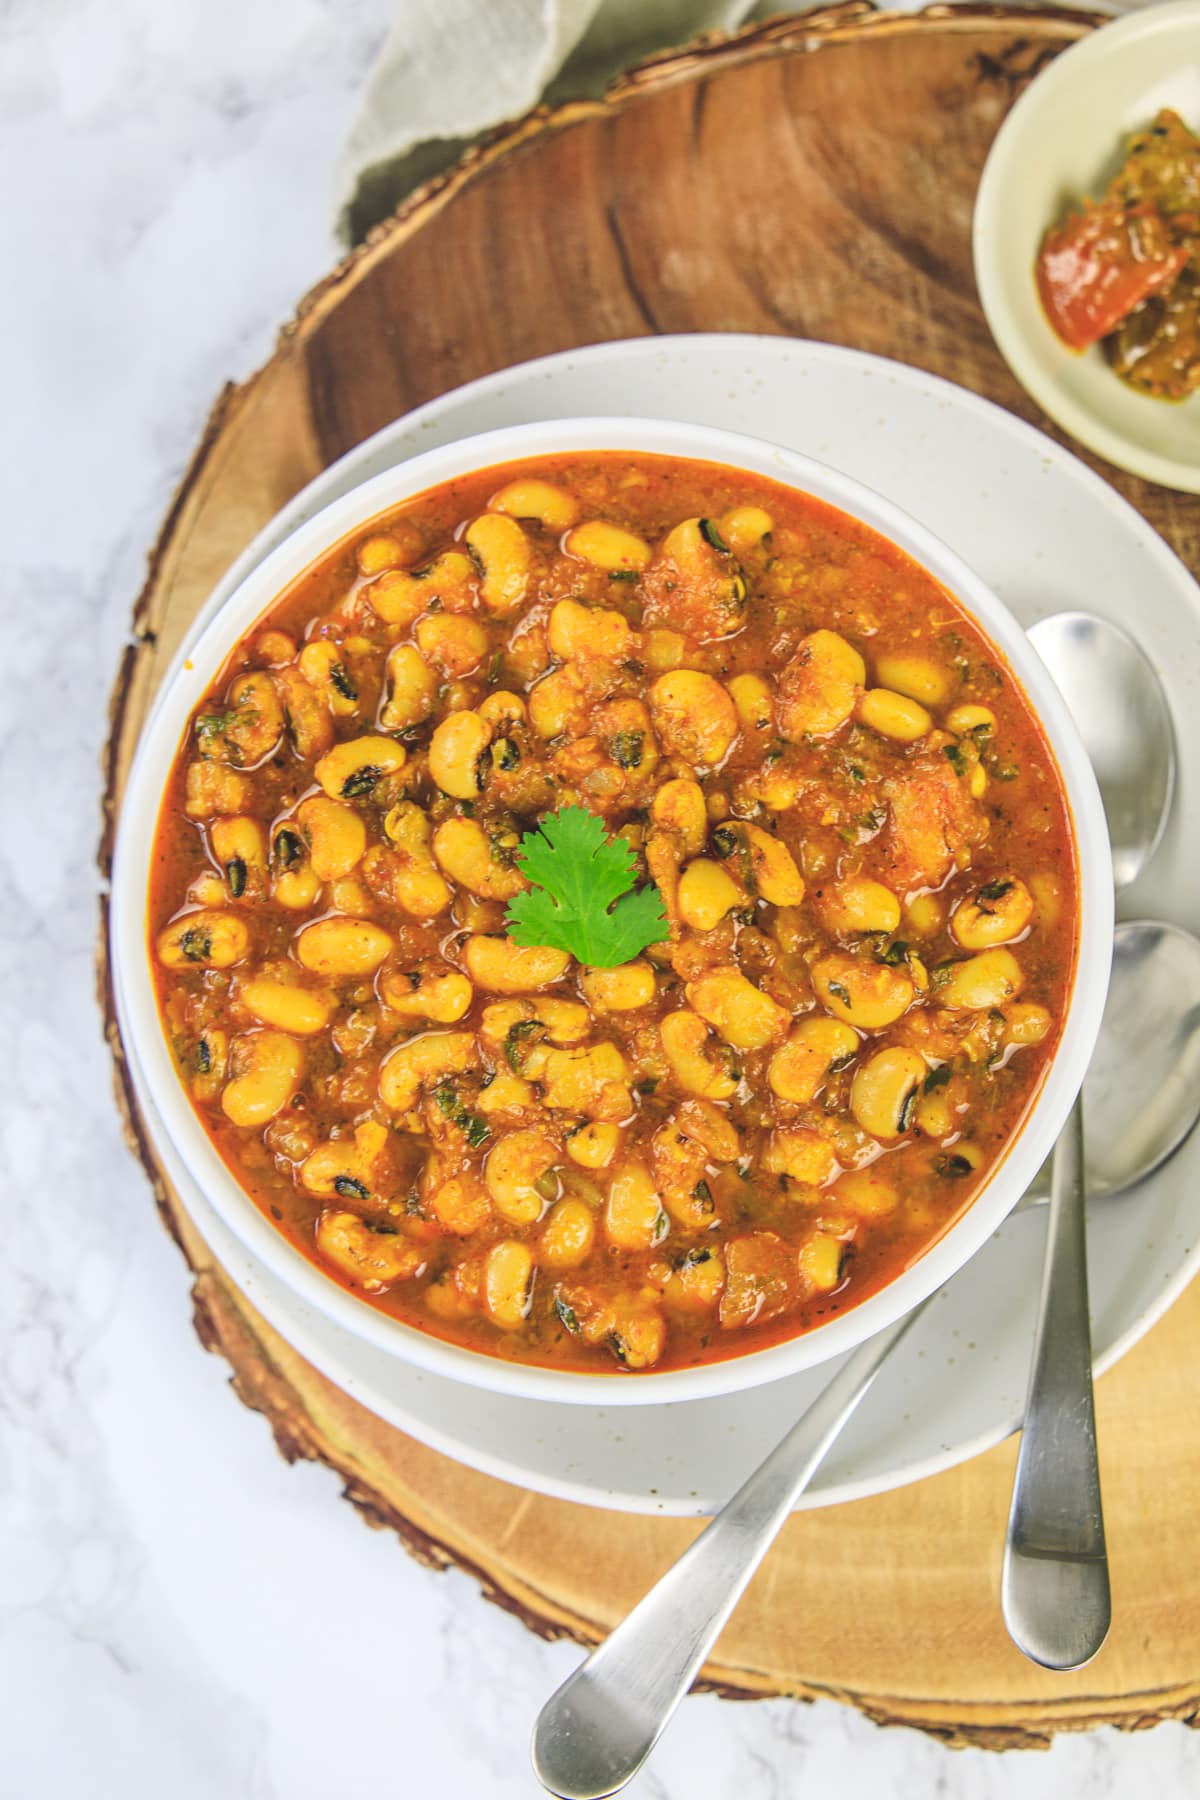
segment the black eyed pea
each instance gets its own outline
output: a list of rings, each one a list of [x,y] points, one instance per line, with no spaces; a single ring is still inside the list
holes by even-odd
[[[192,820],[206,820],[221,814],[235,814],[244,810],[252,796],[248,778],[224,763],[202,760],[189,763],[185,778],[185,813]]]
[[[422,552],[422,538],[416,527],[406,521],[395,521],[387,533],[372,534],[358,546],[357,560],[360,573],[365,577],[370,578],[392,569],[410,566],[419,560]]]
[[[450,1024],[464,1017],[472,1002],[473,990],[471,983],[462,973],[435,959],[430,959],[409,968],[384,970],[378,987],[384,1005],[403,1018]]]
[[[215,1027],[204,1028],[196,1044],[192,1066],[191,1090],[196,1099],[208,1102],[215,1100],[225,1079],[228,1063],[229,1043],[227,1033]]]
[[[325,978],[334,980],[371,975],[393,950],[393,940],[389,933],[366,919],[336,916],[320,920],[301,929],[294,942],[296,956],[303,967]]]
[[[394,1112],[405,1115],[415,1106],[423,1088],[451,1076],[463,1073],[478,1066],[479,1055],[472,1032],[455,1032],[429,1032],[400,1044],[385,1058],[379,1072],[379,1093],[384,1105]]]
[[[557,1049],[539,1045],[526,1058],[523,1071],[542,1083],[544,1103],[547,1107],[608,1122],[622,1122],[629,1118],[633,1110],[633,1098],[628,1086],[629,1072],[624,1058],[614,1043],[603,1041],[596,1044]]]
[[[528,883],[518,869],[496,859],[491,841],[477,821],[452,817],[441,824],[433,836],[433,853],[444,874],[476,896],[490,900],[507,901],[526,888]]]
[[[332,744],[334,732],[333,719],[324,695],[307,681],[297,666],[287,666],[276,672],[275,680],[283,702],[287,731],[298,756],[307,763],[322,755]]]
[[[576,522],[579,512],[578,502],[567,491],[550,483],[532,478],[520,478],[504,486],[488,503],[490,510],[518,519],[529,519],[556,533],[564,532]]]
[[[1034,1003],[1017,1003],[1003,1009],[1006,1023],[1006,1039],[1008,1043],[1021,1046],[1030,1046],[1042,1042],[1049,1033],[1052,1024],[1051,1015],[1045,1007]]]
[[[331,910],[357,917],[370,915],[372,907],[372,895],[356,876],[338,878],[329,884],[328,897]]]
[[[858,933],[895,932],[900,920],[901,908],[899,900],[885,885],[869,877],[854,876],[822,889],[817,898],[817,907],[822,923],[831,931],[846,934]]]
[[[737,713],[742,731],[752,742],[756,734],[772,735],[775,728],[774,703],[772,689],[766,680],[758,674],[745,673],[735,676],[728,684],[728,691]]]
[[[357,711],[358,693],[357,686],[344,661],[342,648],[332,640],[318,638],[310,641],[303,648],[297,661],[300,672],[313,689],[322,696],[329,710],[334,716],[349,717]]]
[[[267,857],[265,833],[257,820],[247,815],[214,819],[210,831],[210,840],[214,856],[224,872],[230,896],[238,900],[246,894],[248,884],[254,889],[266,875]]]
[[[726,637],[738,631],[744,622],[747,591],[744,575],[732,555],[732,548],[714,520],[693,516],[677,523],[661,542],[660,556],[676,572],[678,589],[691,597],[694,607],[693,626],[706,640]]]
[[[257,669],[238,677],[230,686],[225,707],[215,714],[200,714],[195,721],[196,742],[202,756],[244,768],[254,767],[274,750],[284,731],[284,714],[273,675]]]
[[[1040,871],[1031,875],[1028,884],[1033,896],[1040,924],[1045,928],[1050,928],[1056,923],[1061,913],[1063,901],[1063,889],[1061,880],[1057,874],[1049,871]]]
[[[745,903],[745,895],[722,866],[708,858],[700,858],[690,862],[680,875],[677,894],[677,906],[680,919],[691,930],[705,932],[712,930],[729,912]]]
[[[950,920],[951,933],[965,950],[982,950],[1006,943],[1020,936],[1028,926],[1034,914],[1033,896],[1023,882],[1014,878],[999,878],[986,883],[956,908]]]
[[[621,1144],[622,1133],[619,1126],[610,1122],[592,1120],[584,1124],[568,1136],[565,1148],[570,1159],[580,1167],[594,1170],[607,1167],[612,1161]]]
[[[334,800],[359,798],[371,793],[377,781],[402,769],[408,759],[404,747],[391,738],[374,735],[365,735],[338,744],[315,764],[314,775],[327,796]]]
[[[421,618],[416,627],[415,636],[421,655],[449,678],[460,679],[477,672],[488,652],[489,640],[486,629],[475,619],[457,614],[439,613]]]
[[[943,705],[950,694],[953,683],[950,671],[927,657],[902,653],[884,653],[875,657],[875,672],[881,687],[919,703],[923,706],[935,708]]]
[[[782,1037],[788,1026],[790,1016],[781,1006],[747,980],[738,969],[731,965],[716,969],[686,984],[686,997],[691,1008],[720,1034],[727,1044],[739,1050],[759,1050]]]
[[[449,906],[452,897],[450,888],[437,869],[432,853],[432,826],[423,809],[414,802],[404,800],[391,809],[384,820],[384,834],[398,854],[392,885],[396,901],[415,918],[426,919],[435,917]],[[368,853],[364,866],[365,871],[377,853],[378,847]]]
[[[896,1189],[884,1174],[878,1162],[864,1167],[848,1171],[839,1178],[832,1190],[831,1197],[836,1204],[845,1208],[857,1217],[871,1218],[885,1216],[896,1209],[899,1199]]]
[[[564,662],[587,660],[619,661],[632,657],[637,647],[636,636],[623,615],[613,610],[586,606],[572,600],[560,600],[551,610],[547,628],[549,646],[555,657]]]
[[[608,1331],[608,1342],[615,1356],[628,1369],[637,1370],[649,1367],[659,1360],[665,1343],[666,1329],[661,1312],[641,1295],[620,1297],[614,1304]]]
[[[566,972],[572,960],[567,953],[546,947],[521,948],[506,937],[478,935],[470,937],[464,946],[463,957],[468,973],[476,985],[489,992],[519,994],[533,992],[557,982]]]
[[[718,522],[721,537],[735,553],[743,554],[757,547],[773,530],[773,519],[765,509],[750,505],[735,508],[725,513]]]
[[[712,1101],[729,1099],[737,1089],[738,1077],[728,1050],[713,1039],[705,1020],[689,1008],[683,1008],[663,1018],[660,1028],[661,1041],[675,1080],[685,1092]]]
[[[737,1129],[725,1112],[705,1100],[693,1098],[685,1101],[673,1115],[674,1122],[686,1136],[706,1149],[710,1157],[717,1163],[729,1163],[737,1159],[741,1152],[741,1140]]]
[[[296,982],[271,981],[262,977],[239,982],[236,996],[238,1003],[260,1023],[299,1037],[316,1035],[325,1029],[337,1008],[337,997],[323,989],[303,986]]]
[[[363,596],[379,618],[388,624],[404,628],[410,626],[435,601],[449,612],[460,612],[470,609],[478,589],[478,576],[472,561],[464,552],[453,550],[445,553],[426,569],[414,574],[399,570],[384,572],[363,589]]]
[[[584,727],[588,709],[576,672],[569,664],[548,673],[531,688],[528,702],[530,723],[542,738],[552,739],[562,734],[573,723],[580,729]]]
[[[532,552],[529,539],[515,520],[501,512],[488,512],[471,522],[465,533],[465,542],[482,571],[481,598],[491,613],[502,617],[519,608],[526,598],[532,564]]]
[[[430,715],[436,702],[439,678],[419,650],[414,645],[402,644],[394,647],[388,655],[386,666],[386,698],[380,714],[380,724],[386,731],[403,731],[420,723]]]
[[[936,1160],[935,1167],[938,1173],[952,1179],[960,1179],[977,1172],[982,1168],[985,1158],[978,1145],[961,1137],[949,1143]]]
[[[697,856],[705,845],[708,831],[708,818],[704,793],[697,782],[684,778],[676,778],[666,782],[656,791],[651,809],[653,824],[671,834],[684,855]]]
[[[313,795],[301,803],[296,815],[297,823],[308,847],[313,872],[321,882],[339,880],[349,875],[361,861],[367,845],[366,829],[362,819],[351,805],[319,795]]]
[[[651,557],[650,545],[636,535],[606,522],[597,520],[583,523],[568,532],[563,544],[565,553],[609,572],[624,570],[641,571],[649,564]]]
[[[477,710],[479,715],[497,733],[503,734],[527,720],[527,706],[519,695],[503,690],[499,690],[488,694],[479,704]]]
[[[737,738],[739,730],[738,714],[726,691],[710,676],[699,671],[680,669],[660,677],[650,688],[648,698],[656,732],[667,753],[681,756],[690,763],[712,767],[722,762]]]
[[[484,1181],[495,1209],[509,1222],[522,1225],[534,1224],[540,1220],[549,1202],[557,1198],[559,1183],[550,1172],[561,1159],[561,1151],[552,1141],[537,1131],[524,1130],[509,1133],[500,1138],[488,1154],[484,1169]]]
[[[814,1100],[832,1071],[845,1065],[858,1051],[860,1040],[854,1028],[841,1021],[822,1016],[813,1016],[800,1021],[793,1029],[787,1041],[774,1054],[768,1069],[768,1082],[775,1094],[782,1099],[798,1104],[807,1104]]]
[[[354,1284],[371,1293],[381,1292],[398,1282],[420,1276],[427,1264],[427,1252],[418,1242],[391,1227],[373,1226],[349,1210],[325,1208],[317,1221],[316,1241],[319,1252]]]
[[[688,1313],[710,1311],[718,1304],[725,1282],[724,1260],[719,1249],[701,1247],[684,1252],[677,1260],[663,1291],[664,1304],[671,1310]]]
[[[961,1109],[955,1101],[949,1086],[944,1083],[923,1092],[916,1106],[916,1126],[925,1137],[940,1141],[948,1137],[958,1129],[958,1117]]]
[[[253,640],[252,653],[255,659],[270,668],[277,668],[289,663],[296,657],[296,642],[286,633],[272,628],[261,633]]]
[[[591,1207],[583,1200],[567,1196],[552,1207],[539,1238],[538,1262],[554,1269],[576,1268],[586,1260],[593,1246],[595,1234],[595,1216]]]
[[[595,1012],[621,1012],[637,1010],[653,1003],[656,991],[655,973],[651,965],[643,960],[636,960],[611,969],[587,968],[580,972],[580,985],[589,1005]]]
[[[812,970],[813,984],[824,1008],[839,1019],[867,1031],[882,1029],[902,1016],[915,997],[915,986],[910,976],[903,968],[859,960],[841,953],[832,953],[818,960]]]
[[[846,1256],[846,1242],[836,1232],[825,1230],[818,1226],[799,1246],[797,1252],[797,1271],[802,1290],[829,1293],[839,1286],[843,1278]]]
[[[466,1238],[481,1228],[491,1217],[491,1204],[484,1185],[469,1170],[450,1177],[430,1157],[422,1181],[422,1198],[425,1209],[447,1233]]]
[[[274,828],[271,846],[272,898],[290,910],[307,911],[312,909],[320,892],[321,881],[312,867],[298,821],[285,821]]]
[[[912,1128],[927,1067],[923,1057],[915,1051],[904,1047],[890,1047],[877,1052],[857,1068],[851,1087],[850,1111],[862,1129],[876,1139],[887,1140],[902,1136]]]
[[[591,1022],[587,1007],[581,1004],[552,997],[495,1001],[484,1008],[480,1024],[480,1035],[493,1052],[521,1068],[528,1050],[547,1038],[560,1045],[569,1045],[581,1042],[587,1037]]]
[[[950,710],[945,716],[943,722],[946,730],[957,736],[970,736],[987,737],[995,732],[997,722],[994,712],[988,707],[974,703],[963,703]]]
[[[388,1128],[370,1118],[357,1127],[353,1136],[327,1140],[311,1151],[300,1167],[299,1178],[306,1190],[322,1198],[335,1197],[366,1199],[371,1193],[374,1164],[388,1141]]]
[[[497,1115],[510,1116],[524,1113],[537,1106],[537,1097],[531,1084],[515,1074],[502,1069],[493,1075],[476,1097],[475,1110],[489,1118]]]
[[[944,903],[935,892],[921,892],[913,895],[906,900],[903,907],[903,915],[906,931],[918,937],[932,937],[942,928],[945,911]],[[895,927],[883,927],[891,931]]]
[[[229,968],[240,962],[248,951],[250,940],[249,928],[237,914],[211,908],[202,908],[175,919],[159,933],[156,944],[159,960],[168,968]]]
[[[269,1028],[235,1037],[230,1049],[230,1079],[223,1090],[221,1098],[222,1110],[234,1125],[241,1127],[263,1126],[277,1115],[293,1096],[302,1077],[304,1062],[302,1046],[292,1037]]]
[[[454,713],[440,721],[432,736],[429,749],[429,766],[431,775],[442,791],[457,799],[474,800],[482,790],[481,764],[494,736],[492,727],[475,711],[466,710]]]
[[[498,1241],[488,1252],[484,1262],[483,1279],[483,1295],[486,1311],[493,1323],[505,1330],[516,1330],[522,1326],[530,1311],[534,1274],[534,1260],[530,1248],[519,1240]]]
[[[822,627],[803,638],[779,679],[776,698],[776,713],[781,733],[789,742],[799,743],[809,736],[828,736],[850,719],[865,683],[866,669],[862,656],[845,638]]]
[[[837,1159],[829,1140],[816,1131],[798,1127],[774,1129],[771,1133],[762,1155],[762,1166],[769,1173],[785,1175],[806,1188],[819,1188],[829,1181],[837,1169]]]
[[[754,890],[763,899],[775,906],[786,907],[799,905],[805,895],[805,884],[792,855],[781,841],[770,833],[752,824],[743,824],[740,830],[747,852]]]
[[[933,726],[932,716],[918,701],[884,688],[875,688],[865,692],[858,703],[858,715],[860,722],[879,734],[896,742],[911,743],[926,735]]]
[[[648,1168],[640,1159],[630,1158],[618,1165],[610,1180],[604,1211],[604,1229],[609,1242],[617,1248],[632,1250],[650,1249],[662,1242],[669,1232],[670,1222]]]
[[[983,1010],[1001,1007],[1018,995],[1023,985],[1023,973],[1015,957],[1006,948],[995,948],[983,951],[960,962],[940,965],[933,973],[931,985],[932,996],[939,1005],[955,1010]]]
[[[186,899],[192,907],[222,907],[230,897],[236,898],[223,879],[214,871],[209,869],[203,871],[190,882],[186,891]],[[235,873],[234,886],[241,879]]]

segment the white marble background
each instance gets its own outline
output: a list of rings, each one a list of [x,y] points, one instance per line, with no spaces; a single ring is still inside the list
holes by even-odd
[[[7,1048],[0,1150],[0,1795],[7,1800],[355,1800],[395,1793],[515,1800],[535,1793],[524,1750],[532,1716],[578,1652],[537,1642],[458,1574],[427,1573],[354,1515],[328,1470],[283,1464],[262,1421],[232,1398],[223,1363],[202,1353],[191,1331],[186,1268],[156,1219],[144,1179],[121,1145],[92,995],[98,776],[106,697],[147,548],[221,381],[253,370],[297,298],[331,263],[329,172],[393,0],[9,0],[0,6],[0,543],[3,628],[0,990]],[[848,1800],[1175,1795],[1200,1791],[1200,1739],[1173,1725],[1130,1739],[1110,1732],[1060,1739],[1050,1754],[951,1752],[912,1732],[878,1730],[838,1705],[738,1704],[691,1700],[635,1792],[647,1800],[757,1799],[834,1789]]]

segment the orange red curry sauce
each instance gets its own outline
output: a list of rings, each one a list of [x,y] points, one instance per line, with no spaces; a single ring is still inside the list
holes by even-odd
[[[320,559],[238,645],[198,710],[166,783],[149,903],[149,932],[164,1025],[192,1102],[229,1169],[292,1244],[365,1301],[423,1330],[497,1356],[582,1370],[677,1367],[733,1355],[806,1331],[891,1281],[960,1215],[1023,1123],[1058,1038],[1074,965],[1078,908],[1073,844],[1061,778],[1021,689],[955,600],[893,544],[816,499],[733,469],[646,454],[557,456],[483,471],[407,501]],[[587,971],[556,950],[516,948],[504,931],[520,836],[569,803],[589,808],[636,850],[640,880],[659,884],[671,935],[619,970]]]

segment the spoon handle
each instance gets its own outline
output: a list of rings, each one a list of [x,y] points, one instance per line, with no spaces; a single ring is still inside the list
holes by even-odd
[[[834,1440],[869,1388],[883,1362],[924,1307],[925,1303],[859,1347],[811,1406],[675,1564],[547,1702],[535,1724],[532,1747],[534,1769],[543,1786],[562,1800],[599,1800],[622,1789],[644,1762],[696,1675],[750,1579]]]
[[[1002,1575],[1002,1606],[1009,1633],[1024,1654],[1041,1665],[1063,1672],[1084,1665],[1100,1650],[1110,1624],[1110,1592],[1095,1431],[1086,1254],[1082,1102],[1077,1100],[1055,1150],[1042,1288],[1022,1437],[1011,1504]]]

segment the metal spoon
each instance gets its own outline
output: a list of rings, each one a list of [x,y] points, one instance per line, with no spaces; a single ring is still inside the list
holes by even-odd
[[[1183,1143],[1200,1113],[1200,939],[1182,929],[1160,921],[1123,922],[1115,929],[1112,973],[1100,1032],[1081,1094],[1088,1121],[1085,1148],[1085,1184],[1089,1201],[1121,1195],[1149,1175]],[[1015,1210],[1022,1211],[1048,1204],[1053,1155],[1044,1164]]]
[[[547,1702],[534,1728],[533,1768],[544,1786],[563,1800],[594,1800],[616,1793],[641,1767],[696,1675],[762,1558],[891,1351],[924,1309],[923,1305],[857,1349],[782,1441],[679,1560]],[[1088,1176],[1098,1194],[1115,1196],[1144,1179],[1180,1146],[1200,1115],[1200,940],[1170,925],[1142,921],[1117,927],[1113,976],[1087,1093],[1105,1097],[1095,1111],[1104,1128],[1091,1134]]]
[[[813,1405],[682,1557],[547,1702],[535,1725],[532,1748],[534,1769],[544,1788],[564,1800],[600,1800],[619,1791],[644,1763],[694,1678],[758,1565],[828,1450],[874,1380],[884,1360],[921,1313],[923,1306],[858,1348]],[[1186,1009],[1193,1031],[1179,1030],[1194,1069],[1200,1025],[1200,943],[1167,927],[1139,926],[1125,929],[1163,936],[1144,939],[1156,970],[1169,969],[1159,1011],[1159,976],[1145,999],[1158,1043],[1173,1041],[1165,1021],[1181,1011],[1180,996],[1196,996]],[[1140,1168],[1127,1150],[1121,1166],[1131,1185],[1162,1160],[1157,1149]],[[1173,1151],[1194,1121],[1195,1103],[1188,1120],[1177,1119],[1166,1136]],[[1177,966],[1159,961],[1178,947],[1177,939],[1187,946]],[[1118,950],[1114,990],[1127,992],[1121,973],[1126,966]],[[1104,1184],[1105,1192],[1117,1192],[1117,1180]]]
[[[1083,1097],[1072,1108],[1054,1153],[1045,1259],[1022,1434],[1005,1544],[1001,1588],[1003,1614],[1011,1637],[1028,1658],[1058,1671],[1080,1668],[1098,1652],[1110,1628],[1111,1600],[1095,1426],[1086,1251]],[[1175,754],[1170,719],[1161,685],[1143,652],[1122,630],[1091,614],[1071,613],[1047,618],[1028,633],[1070,707],[1100,783],[1113,854],[1114,879],[1119,889],[1140,875],[1162,838],[1174,785]]]

